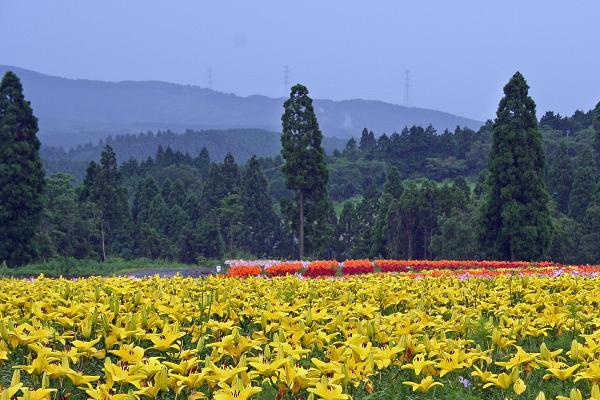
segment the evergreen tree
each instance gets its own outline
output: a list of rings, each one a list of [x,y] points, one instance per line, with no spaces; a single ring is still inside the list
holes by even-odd
[[[18,77],[13,72],[7,72],[0,83],[0,263],[4,261],[11,266],[22,265],[32,260],[35,255],[34,237],[39,225],[43,206],[44,172],[39,153],[40,143],[36,135],[38,130],[37,118],[34,116],[29,102],[25,100],[22,86]]]
[[[377,150],[377,141],[372,131],[368,131],[368,129],[364,128],[361,135],[360,143],[359,148],[361,152],[365,155],[367,159],[373,159],[375,154]]]
[[[357,220],[354,205],[350,202],[346,202],[341,212],[335,233],[335,258],[342,260],[347,259],[351,257],[351,253],[357,231]]]
[[[232,153],[228,152],[225,157],[222,167],[221,178],[223,181],[223,185],[225,189],[225,194],[228,195],[239,193],[240,181],[240,173],[238,165],[236,163]]]
[[[371,252],[373,237],[379,202],[380,194],[373,183],[369,183],[366,189],[362,200],[357,207],[356,211],[357,229],[354,240],[354,244],[350,253],[353,258],[368,258]]]
[[[45,205],[41,219],[40,230],[37,239],[40,259],[49,259],[56,257],[94,258],[98,256],[98,245],[100,241],[97,228],[99,223],[96,210],[90,210],[94,206],[89,203],[79,203],[73,184],[73,177],[67,174],[60,173],[50,176],[47,180],[44,197]]]
[[[211,211],[206,216],[198,228],[197,233],[198,252],[201,257],[211,259],[219,259],[223,256],[224,246],[223,240],[219,226],[219,222],[215,211]]]
[[[328,172],[325,160],[325,154],[321,145],[322,136],[307,88],[299,84],[292,87],[290,97],[284,104],[284,112],[282,118],[282,157],[286,161],[282,169],[285,176],[287,187],[295,192],[295,201],[298,214],[297,222],[299,249],[299,259],[304,256],[305,233],[304,231],[306,223],[313,225],[323,214],[321,207],[330,208],[327,193]],[[311,202],[313,206],[310,214],[305,212],[305,202]]]
[[[523,76],[518,71],[504,88],[504,97],[500,102],[493,128],[493,139],[492,150],[489,157],[489,186],[486,200],[482,209],[480,242],[483,250],[493,258],[507,260],[542,260],[548,253],[552,232],[551,219],[548,202],[549,197],[544,182],[544,155],[542,147],[542,138],[537,126],[534,102],[528,94],[528,86]]]
[[[596,156],[600,167],[600,101],[598,103],[592,112],[593,113],[592,118],[592,125],[595,133],[594,144],[595,144]]]
[[[242,230],[242,224],[241,222],[243,210],[239,194],[231,194],[224,197],[218,210],[218,214],[220,223],[221,224],[223,237],[225,237],[227,241],[227,250],[230,252],[234,252],[237,247],[238,240],[235,240],[239,237]]]
[[[598,181],[598,173],[591,149],[588,146],[578,160],[578,166],[575,171],[569,205],[569,216],[579,222],[583,222],[587,208],[592,198],[596,184]]]
[[[199,170],[202,177],[206,177],[210,163],[210,159],[208,151],[205,146],[203,147],[198,156],[194,161],[195,166]]]
[[[152,176],[146,177],[146,179],[139,183],[135,192],[132,208],[132,214],[134,222],[139,223],[148,222],[150,206],[155,197],[160,194],[160,190],[156,181]]]
[[[354,138],[350,138],[347,143],[343,152],[344,156],[351,160],[355,160],[358,156],[358,152],[356,140]]]
[[[375,257],[385,257],[386,253],[388,220],[390,210],[394,203],[398,202],[403,192],[403,188],[400,176],[396,167],[391,167],[389,171],[384,187],[384,191],[378,202],[374,226],[371,243],[371,249],[370,254]]]
[[[477,249],[477,237],[476,232],[472,229],[475,222],[470,218],[470,214],[458,212],[456,209],[450,216],[441,216],[438,222],[439,226],[439,231],[432,237],[430,249],[436,259],[448,259],[467,260],[477,258],[478,254]]]
[[[257,256],[266,256],[273,253],[274,240],[274,236],[277,232],[279,224],[279,220],[273,209],[273,202],[268,183],[266,178],[261,170],[260,165],[256,157],[254,155],[249,161],[243,175],[241,190],[241,203],[242,211],[241,224],[243,228],[242,241],[244,250]]]
[[[556,202],[558,210],[564,214],[568,213],[570,193],[571,193],[573,180],[573,170],[565,142],[561,142],[553,160],[548,176],[548,185],[550,193]]]
[[[110,253],[122,256],[128,256],[131,249],[130,242],[130,216],[127,198],[127,190],[123,184],[121,175],[117,166],[116,156],[111,146],[107,145],[101,155],[101,161],[98,167],[91,162],[84,182],[83,199],[95,203],[100,211],[101,217],[102,254],[105,260]]]
[[[185,202],[186,196],[186,188],[184,184],[180,178],[179,178],[174,181],[171,192],[166,200],[169,206],[172,207],[178,206],[183,207]]]
[[[595,193],[587,208],[583,222],[585,234],[581,239],[580,250],[581,255],[585,257],[585,262],[592,264],[596,264],[600,263],[600,184],[597,183]]]

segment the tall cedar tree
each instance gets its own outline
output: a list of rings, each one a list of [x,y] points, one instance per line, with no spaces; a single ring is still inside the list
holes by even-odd
[[[593,128],[595,132],[595,149],[599,167],[600,167],[600,101],[594,109],[592,113],[592,122]]]
[[[573,169],[565,142],[561,142],[553,160],[549,173],[548,181],[550,194],[554,197],[558,210],[564,214],[568,213],[570,194],[572,189],[573,177]]]
[[[569,216],[579,222],[583,222],[587,208],[592,199],[596,185],[598,181],[598,174],[594,160],[592,151],[588,146],[578,160],[578,166],[575,171],[572,189],[570,196],[569,209]]]
[[[0,263],[4,261],[11,266],[17,266],[29,262],[35,254],[34,236],[38,229],[43,206],[44,172],[39,153],[40,143],[36,135],[38,129],[37,118],[34,116],[29,102],[25,100],[22,86],[18,77],[13,72],[7,72],[0,84]]]
[[[95,203],[100,211],[102,242],[102,250],[103,260],[107,258],[109,253],[115,253],[122,256],[127,255],[131,248],[129,229],[130,225],[130,216],[127,198],[127,191],[123,183],[117,164],[116,155],[111,146],[107,145],[102,152],[100,165],[92,162],[88,168],[86,177],[83,184],[82,199]]]
[[[303,85],[297,84],[291,88],[290,98],[284,102],[284,112],[282,118],[282,156],[285,161],[282,169],[285,176],[287,187],[295,192],[298,212],[298,224],[299,258],[304,257],[304,227],[306,217],[304,207],[308,197],[316,204],[322,203],[322,199],[327,197],[328,172],[325,160],[325,153],[321,146],[322,136],[307,88]]]
[[[278,218],[273,209],[273,202],[269,187],[268,182],[261,169],[257,159],[254,155],[249,161],[244,172],[241,187],[242,225],[244,230],[243,239],[244,250],[250,253],[259,256],[266,256],[273,253],[274,236],[277,232],[279,223]]]
[[[403,187],[399,172],[396,167],[391,167],[388,173],[384,187],[384,192],[379,198],[371,243],[371,255],[374,257],[385,257],[387,253],[386,248],[387,234],[386,230],[388,226],[388,214],[393,204],[398,202],[403,192]]]
[[[538,129],[534,101],[528,94],[528,86],[523,76],[518,71],[504,88],[505,95],[500,102],[493,128],[493,139],[489,162],[490,175],[487,197],[482,208],[482,214],[480,242],[484,251],[493,258],[507,260],[542,260],[548,252],[552,234],[552,227],[549,206],[549,198],[544,181],[544,155],[542,147],[542,137]]]

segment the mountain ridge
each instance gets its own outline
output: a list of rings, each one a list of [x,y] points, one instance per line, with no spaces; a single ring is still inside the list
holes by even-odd
[[[12,69],[22,80],[26,97],[31,103],[40,124],[40,138],[45,145],[70,147],[91,142],[97,142],[111,135],[134,134],[147,131],[168,130],[183,132],[188,130],[253,128],[274,131],[280,130],[283,98],[274,98],[258,94],[241,96],[192,85],[166,82],[158,80],[127,80],[116,82],[54,76],[14,66],[0,65],[0,75]],[[405,126],[418,125],[431,125],[439,131],[460,126],[478,129],[482,122],[440,111],[396,105],[378,100],[353,99],[343,100],[315,99],[313,103],[323,135],[345,139],[359,135],[362,128],[367,127],[378,134],[399,131]]]

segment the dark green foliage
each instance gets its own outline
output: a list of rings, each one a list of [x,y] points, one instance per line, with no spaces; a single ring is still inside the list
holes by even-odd
[[[586,260],[595,264],[600,263],[600,184],[596,184],[595,192],[586,210],[583,222],[583,229],[585,233],[581,238],[580,249],[581,256]]]
[[[138,184],[134,197],[132,209],[132,214],[134,222],[139,223],[144,221],[148,221],[149,217],[148,213],[150,209],[151,204],[154,199],[160,192],[157,182],[151,175]]]
[[[538,129],[535,113],[535,103],[528,94],[529,86],[518,71],[504,88],[505,95],[500,102],[493,128],[493,142],[489,162],[489,187],[486,200],[482,208],[481,231],[480,240],[482,248],[488,257],[506,260],[538,260],[547,257],[552,235],[552,226],[548,203],[549,198],[544,181],[544,155],[541,135]]]
[[[242,233],[241,237],[243,250],[249,253],[259,256],[266,256],[273,253],[277,235],[280,229],[280,223],[278,218],[273,209],[273,202],[268,183],[265,176],[261,170],[260,165],[256,157],[252,157],[246,167],[243,175],[241,187],[241,221]]]
[[[476,231],[472,228],[476,222],[472,220],[472,215],[468,213],[462,213],[457,211],[448,216],[441,216],[438,221],[439,229],[437,233],[432,236],[430,249],[437,259],[453,259],[464,260],[475,259],[479,256]]]
[[[58,257],[98,258],[101,247],[99,211],[93,203],[85,202],[79,202],[73,183],[73,177],[66,174],[56,174],[48,177],[44,197],[45,205],[41,220],[40,228],[37,239],[39,252],[39,257],[46,260]]]
[[[572,190],[570,194],[569,211],[569,216],[579,222],[583,222],[587,208],[592,198],[599,177],[591,148],[587,148],[581,156],[577,164],[574,175]]]
[[[548,188],[550,193],[556,202],[557,208],[560,212],[567,214],[569,207],[569,201],[572,188],[573,178],[573,168],[568,153],[567,147],[564,141],[560,143],[558,150],[555,155],[548,173]]]
[[[211,211],[199,226],[196,233],[195,239],[198,245],[198,254],[205,258],[220,259],[224,253],[224,244],[219,225],[218,219],[215,212]]]
[[[127,250],[131,248],[131,226],[130,213],[127,198],[127,192],[118,169],[115,152],[107,145],[101,156],[101,161],[98,167],[93,161],[90,165],[84,182],[81,199],[95,204],[100,212],[101,228],[104,245],[103,257],[107,258],[111,253],[125,255]]]
[[[38,125],[29,103],[24,97],[22,86],[18,77],[13,72],[7,72],[0,84],[0,262],[5,261],[10,267],[24,264],[35,258],[36,252],[33,239],[38,229],[43,206],[44,172],[39,153],[40,143],[37,137]]]
[[[377,141],[375,137],[373,132],[368,130],[369,129],[364,128],[361,135],[360,143],[359,148],[362,153],[364,153],[367,159],[372,159],[375,157],[377,149]]]
[[[596,152],[596,156],[600,167],[600,101],[593,110],[592,123],[595,135],[594,138],[594,143]]]
[[[356,215],[356,210],[351,202],[345,203],[339,218],[337,226],[336,225],[334,247],[335,258],[342,260],[352,258],[351,251],[355,242],[358,229],[358,221]]]
[[[582,257],[579,253],[580,240],[583,234],[583,228],[581,224],[568,217],[565,215],[559,215],[554,221],[554,227],[552,244],[549,255],[552,260],[557,260],[564,263],[585,263],[591,261]]]
[[[371,254],[373,238],[375,228],[379,202],[378,202],[380,194],[374,185],[369,183],[367,187],[363,198],[356,208],[356,220],[357,228],[355,234],[353,247],[350,252],[351,258],[368,258]]]
[[[293,224],[298,226],[299,258],[303,258],[305,241],[305,224],[308,231],[323,234],[327,224],[326,216],[332,209],[327,193],[328,172],[325,160],[325,154],[321,144],[323,139],[307,88],[299,84],[292,87],[289,99],[284,102],[284,112],[282,116],[282,158],[286,161],[282,169],[286,179],[286,184],[289,189],[295,192],[295,202],[298,214],[297,222]],[[315,247],[320,241],[314,236],[308,240],[313,245],[308,249],[314,253]]]
[[[243,231],[242,220],[243,209],[241,203],[239,194],[231,194],[224,197],[221,202],[220,206],[217,210],[222,231],[227,244],[226,250],[233,253],[238,246],[241,238],[241,232]]]
[[[390,217],[389,213],[391,208],[394,203],[398,202],[403,192],[403,186],[397,169],[393,166],[389,171],[384,187],[384,192],[379,198],[376,216],[372,234],[371,250],[370,253],[373,257],[385,257],[388,252],[386,252],[388,235],[391,227],[388,218]]]

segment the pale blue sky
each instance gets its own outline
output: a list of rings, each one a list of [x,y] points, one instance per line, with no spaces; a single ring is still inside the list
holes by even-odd
[[[280,97],[283,93],[283,65],[290,65],[291,81],[307,83],[313,97],[338,99],[359,98],[378,99],[399,104],[404,103],[404,69],[412,70],[411,103],[416,106],[437,109],[483,120],[493,117],[503,85],[517,69],[527,78],[538,106],[538,114],[550,109],[563,113],[592,108],[600,99],[600,2],[593,0],[569,1],[535,0],[471,1],[395,1],[305,0],[301,1],[105,0],[0,0],[0,64],[10,64],[64,77],[110,80],[143,80],[152,79],[207,86],[207,68],[212,68],[214,89],[243,95],[260,94]]]

